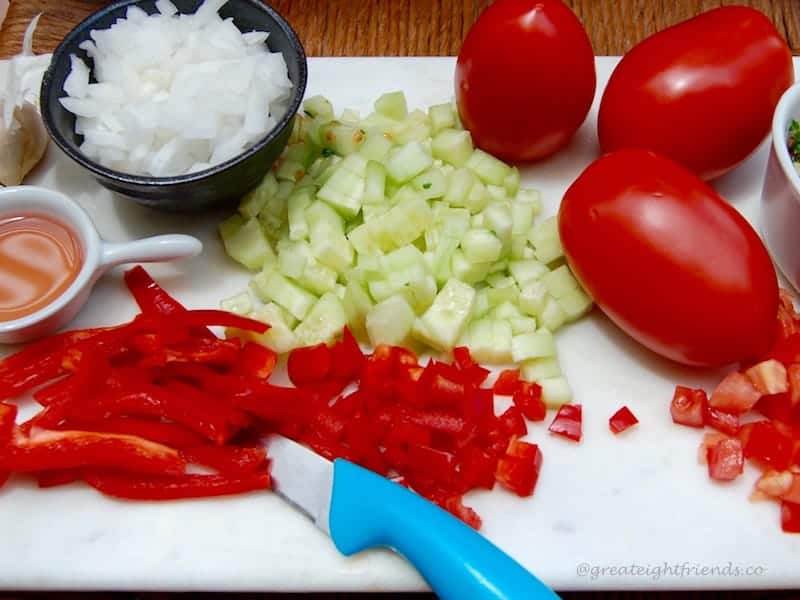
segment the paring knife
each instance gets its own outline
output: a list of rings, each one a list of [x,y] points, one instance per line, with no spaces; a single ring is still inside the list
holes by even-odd
[[[340,458],[330,462],[302,445],[275,433],[265,440],[275,491],[308,514],[319,528],[329,535],[340,552],[347,556],[373,547],[389,547],[410,561],[442,600],[487,600],[491,599],[526,600],[549,600],[560,598],[531,573],[459,519],[413,492],[349,461]]]

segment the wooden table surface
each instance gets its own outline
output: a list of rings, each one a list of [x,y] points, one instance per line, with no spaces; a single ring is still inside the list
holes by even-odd
[[[274,0],[273,6],[292,23],[310,56],[456,55],[467,30],[490,0]],[[623,53],[649,34],[711,8],[728,4],[746,4],[757,8],[769,16],[786,39],[795,54],[800,54],[800,0],[632,0],[565,0],[580,18],[588,31],[597,55],[615,55]],[[5,58],[19,51],[23,32],[32,15],[43,13],[33,46],[36,52],[50,52],[73,25],[104,4],[88,0],[12,0],[8,15],[0,33],[0,58]],[[0,592],[0,600],[41,600],[57,597],[61,600],[218,600],[265,600],[275,596],[263,594],[220,595],[210,594],[140,594],[133,591],[129,593],[65,594]],[[563,594],[564,599],[629,600],[759,600],[798,599],[800,593],[791,591],[771,592],[667,593],[662,594],[626,593]],[[362,600],[388,600],[398,595],[358,595]],[[329,595],[299,595],[292,598],[316,599],[333,598]]]

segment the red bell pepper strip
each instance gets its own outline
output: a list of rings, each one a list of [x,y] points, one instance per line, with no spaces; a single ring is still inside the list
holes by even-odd
[[[36,473],[37,484],[39,488],[48,488],[62,486],[82,480],[82,475],[80,469],[75,468],[73,469],[58,469],[43,471]]]
[[[87,470],[84,474],[84,481],[105,495],[123,499],[156,501],[194,498],[213,497],[269,489],[271,484],[270,475],[265,472],[256,472],[239,476],[186,474],[169,477],[156,475],[146,476],[135,476],[111,471]]]
[[[247,342],[240,352],[238,360],[234,366],[234,373],[248,376],[252,376],[264,380],[268,379],[274,370],[277,363],[278,357],[274,351],[262,345],[252,342]]]
[[[332,361],[331,350],[326,344],[322,343],[312,346],[294,349],[289,354],[287,361],[287,370],[290,381],[297,387],[302,387],[327,380],[331,371]]]
[[[241,347],[241,341],[237,339],[224,340],[216,338],[195,338],[189,342],[176,347],[163,348],[150,354],[145,355],[138,363],[139,368],[159,367],[174,362],[200,363],[223,367],[233,367],[238,360]]]
[[[609,422],[609,428],[615,435],[624,431],[637,424],[639,421],[627,406],[623,406],[610,417]]]
[[[138,265],[124,272],[124,280],[129,290],[143,313],[167,316],[185,311],[184,307],[157,284],[142,266]]]
[[[185,449],[181,452],[187,462],[208,467],[217,470],[220,474],[233,477],[246,475],[261,471],[266,471],[268,464],[266,452],[263,448],[254,447],[218,446],[203,445]]]
[[[186,463],[176,450],[157,443],[134,436],[83,431],[61,431],[39,430],[28,436],[18,433],[14,436],[13,443],[0,454],[0,470],[15,472],[32,472],[56,469],[66,469],[86,466],[109,467],[133,472],[171,474],[183,473]]]
[[[261,321],[242,316],[226,311],[211,309],[192,309],[181,312],[175,316],[176,322],[188,327],[211,326],[229,327],[261,334],[265,333],[270,327],[270,325]]]
[[[345,326],[342,339],[336,342],[331,349],[331,376],[337,379],[349,382],[353,381],[357,379],[366,360],[365,356],[355,338],[347,327]]]
[[[16,405],[0,402],[0,449],[11,442],[18,410]]]
[[[100,419],[91,420],[71,419],[66,421],[59,426],[60,429],[81,429],[107,433],[113,433],[137,436],[177,449],[189,448],[199,446],[206,442],[206,439],[186,427],[176,423],[151,420],[129,416],[125,417],[107,416]]]
[[[582,437],[582,409],[581,405],[565,404],[558,409],[556,416],[548,428],[550,432],[574,441],[579,442]]]

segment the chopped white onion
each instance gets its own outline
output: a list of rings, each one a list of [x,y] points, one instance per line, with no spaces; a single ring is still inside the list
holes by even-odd
[[[79,45],[94,62],[93,74],[79,57],[71,55],[71,71],[65,81],[62,105],[76,116],[75,132],[85,137],[80,149],[88,157],[108,167],[128,173],[157,176],[172,176],[203,170],[238,155],[263,137],[286,112],[292,86],[282,54],[270,52],[266,44],[268,33],[257,31],[241,33],[230,18],[224,19],[217,13],[227,0],[206,0],[193,15],[180,15],[171,0],[156,0],[156,14],[150,15],[133,6],[107,30],[91,30],[91,39]]]

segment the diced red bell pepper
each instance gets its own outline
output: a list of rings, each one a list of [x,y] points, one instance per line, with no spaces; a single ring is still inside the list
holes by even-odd
[[[220,446],[203,445],[185,449],[181,452],[187,462],[208,467],[217,470],[220,474],[234,477],[246,475],[266,470],[268,466],[266,451],[262,448],[254,447]]]
[[[676,386],[670,407],[670,411],[672,418],[675,423],[691,427],[702,428],[705,424],[705,416],[707,409],[707,397],[705,391],[701,389],[693,389],[682,386]]]
[[[0,471],[31,472],[89,466],[105,467],[140,473],[179,474],[184,472],[186,463],[176,450],[157,443],[134,436],[83,431],[61,431],[39,430],[29,436],[16,434],[13,442],[0,457]]]
[[[710,478],[720,481],[730,481],[736,479],[743,471],[744,459],[741,441],[737,438],[728,438],[719,441],[715,444],[707,449],[707,456],[708,470]]]
[[[463,381],[477,386],[484,382],[490,374],[489,370],[482,367],[476,363],[472,357],[468,348],[464,346],[460,346],[453,349],[454,362],[463,375]]]
[[[778,430],[771,421],[759,421],[744,425],[739,435],[743,445],[744,456],[756,461],[763,466],[778,470],[788,469],[792,463],[794,446],[792,439]]]
[[[627,406],[623,406],[609,418],[609,426],[613,434],[618,434],[637,424],[639,421]]]
[[[519,380],[517,384],[512,396],[512,400],[515,406],[517,406],[526,418],[532,421],[541,421],[545,419],[547,409],[542,397],[542,388],[538,384]]]
[[[326,380],[330,374],[332,361],[331,350],[326,344],[322,343],[314,346],[293,349],[289,354],[287,362],[288,377],[295,386],[301,387]]]
[[[449,365],[432,360],[424,369],[418,383],[419,392],[425,395],[425,406],[449,409],[456,409],[464,404],[471,386],[460,380],[458,371]]]
[[[346,326],[343,331],[343,335],[342,339],[336,342],[331,349],[331,376],[336,379],[349,382],[357,379],[366,360],[365,356],[360,347],[356,339]]]
[[[787,373],[789,384],[789,392],[790,406],[793,408],[797,408],[800,404],[800,364],[792,364],[787,368]]]
[[[782,530],[787,533],[800,533],[800,503],[792,503],[783,501],[781,504],[781,520]]]
[[[260,490],[270,489],[271,482],[269,474],[265,472],[256,472],[239,476],[186,474],[171,477],[155,475],[147,476],[135,476],[109,471],[89,470],[84,473],[84,479],[88,484],[107,496],[136,500],[168,500],[222,496]]]
[[[453,496],[446,499],[443,507],[449,512],[454,515],[474,529],[479,530],[482,524],[482,521],[479,515],[471,508],[464,505],[462,496]]]
[[[524,497],[532,495],[539,477],[542,463],[542,455],[538,445],[528,443],[517,440],[511,440],[507,454],[500,458],[497,465],[495,476],[499,483],[519,496]]]
[[[511,406],[499,417],[504,430],[509,436],[522,437],[528,433],[526,422],[518,406]]]
[[[417,475],[432,478],[440,484],[447,486],[455,478],[456,472],[456,460],[453,454],[427,446],[412,444],[407,449],[408,468]]]
[[[493,386],[494,393],[500,395],[505,395],[509,396],[513,395],[517,388],[517,384],[520,379],[520,369],[508,369],[501,371]]]
[[[11,441],[11,440],[15,425],[18,410],[16,405],[0,402],[0,449]]]
[[[494,411],[494,394],[491,388],[471,388],[466,398],[464,398],[462,405],[462,414],[468,419],[476,422],[480,430],[484,431],[489,427],[493,426],[496,418]]]
[[[789,391],[789,384],[787,374],[787,370],[782,363],[774,359],[770,359],[760,362],[746,370],[745,374],[757,390],[763,395],[782,393]]]
[[[433,443],[433,437],[431,432],[428,428],[403,420],[399,420],[386,430],[383,442],[386,446],[400,446],[407,449],[410,445],[431,446]]]
[[[267,421],[278,423],[283,423],[288,421],[307,420],[311,415],[316,396],[313,391],[301,388],[278,386],[263,382],[260,386],[252,386],[238,390],[236,394],[231,396],[229,400],[233,406]]]
[[[496,481],[495,476],[498,461],[497,457],[491,455],[476,445],[470,444],[463,448],[459,452],[459,477],[468,488],[479,487],[492,490]]]
[[[556,434],[577,442],[581,441],[582,435],[582,406],[575,404],[564,404],[559,409],[554,419],[548,428],[551,433]]]
[[[739,415],[721,410],[707,404],[704,420],[705,424],[715,429],[728,435],[734,436],[738,433],[740,426]]]
[[[468,428],[466,420],[461,416],[446,411],[434,409],[416,409],[408,407],[402,407],[399,412],[399,416],[407,421],[421,426],[435,433],[450,436],[458,436],[464,434]]]
[[[713,392],[709,400],[710,407],[732,414],[740,414],[748,411],[752,408],[762,395],[749,379],[741,373],[735,371],[728,374],[720,383]]]

